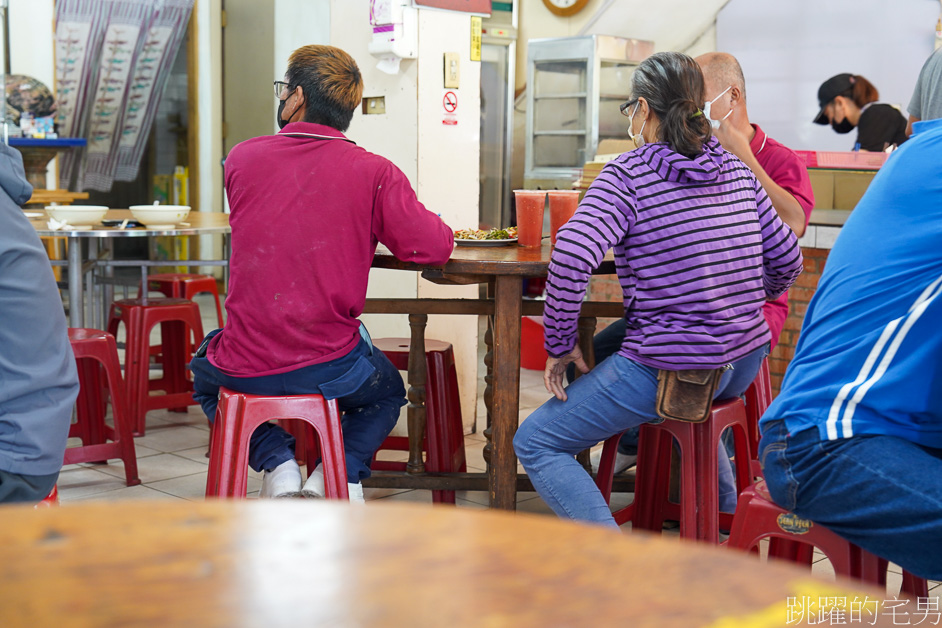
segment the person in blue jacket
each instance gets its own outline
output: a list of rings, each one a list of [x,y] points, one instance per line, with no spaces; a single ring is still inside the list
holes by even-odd
[[[840,232],[806,314],[798,344],[778,396],[761,419],[760,459],[771,496],[780,506],[827,527],[861,547],[927,579],[942,579],[942,374],[942,119],[915,123],[913,137],[886,161]]]
[[[46,496],[55,484],[62,466],[73,406],[79,391],[77,369],[68,336],[65,316],[49,260],[38,236],[20,207],[32,195],[32,189],[25,176],[22,157],[18,151],[0,143],[0,502],[38,502]]]

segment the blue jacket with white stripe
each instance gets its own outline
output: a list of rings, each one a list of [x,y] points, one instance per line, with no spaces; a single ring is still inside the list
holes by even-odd
[[[816,293],[807,310],[796,351],[783,382],[781,393],[763,416],[760,425],[783,418],[790,434],[816,427],[822,439],[834,440],[864,434],[892,435],[929,447],[942,448],[942,119],[916,123],[913,137],[888,159],[845,224],[829,256]]]

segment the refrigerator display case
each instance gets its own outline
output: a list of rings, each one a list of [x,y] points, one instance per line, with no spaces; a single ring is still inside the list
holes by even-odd
[[[627,140],[627,119],[619,112],[619,106],[629,98],[631,75],[638,64],[653,52],[653,42],[602,35],[532,40],[528,41],[526,135],[524,185],[530,189],[569,189],[579,177],[583,165],[594,158],[600,143],[606,139]]]

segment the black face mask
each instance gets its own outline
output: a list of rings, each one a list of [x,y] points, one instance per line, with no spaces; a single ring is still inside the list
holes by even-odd
[[[283,129],[288,123],[288,121],[283,119],[282,116],[285,106],[287,98],[279,101],[279,105],[277,110],[276,119],[279,129]]]
[[[840,122],[836,122],[832,120],[831,125],[834,131],[840,134],[846,134],[850,132],[855,128],[853,124],[852,125],[846,117]]]

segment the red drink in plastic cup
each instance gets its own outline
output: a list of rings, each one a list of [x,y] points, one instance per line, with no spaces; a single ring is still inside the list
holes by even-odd
[[[552,190],[548,192],[551,230],[551,243],[555,246],[558,229],[566,223],[575,214],[579,201],[580,191],[576,190]]]
[[[536,248],[541,247],[544,210],[546,192],[535,190],[514,190],[518,233],[518,245],[529,248]]]

